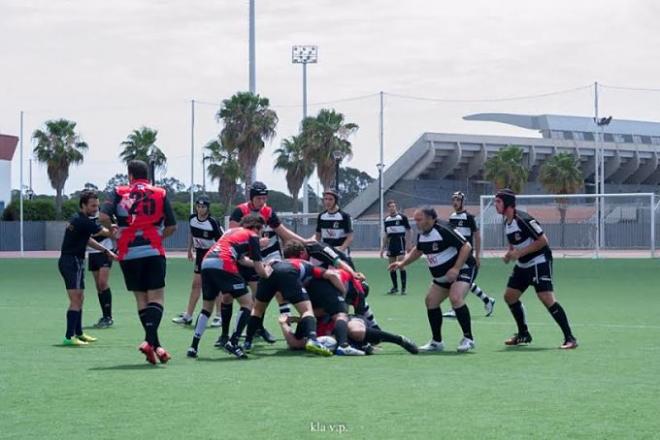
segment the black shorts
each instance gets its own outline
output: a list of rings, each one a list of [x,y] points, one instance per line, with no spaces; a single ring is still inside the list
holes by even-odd
[[[552,274],[552,259],[548,259],[547,261],[527,268],[522,268],[518,266],[515,266],[507,284],[507,287],[524,292],[530,285],[534,286],[536,293],[542,292],[553,291]]]
[[[306,289],[310,300],[314,309],[323,309],[328,315],[332,316],[339,313],[347,313],[347,307],[345,299],[342,295],[329,281],[320,279],[312,279],[307,285]]]
[[[135,292],[145,292],[149,290],[155,290],[165,287],[166,265],[166,260],[164,256],[151,256],[149,257],[120,261],[120,266],[122,270],[127,290]]]
[[[477,277],[478,272],[478,268],[474,265],[460,270],[457,278],[455,282],[465,282],[471,285]],[[453,283],[435,280],[434,278],[433,283],[445,289],[449,289]]]
[[[246,282],[240,275],[231,273],[220,269],[204,269],[201,271],[202,281],[202,285],[203,299],[207,301],[212,301],[216,299],[219,294],[231,294],[234,298],[238,298],[248,293]]]
[[[308,301],[309,297],[301,282],[298,272],[290,268],[280,269],[276,267],[268,278],[259,280],[255,297],[258,300],[265,303],[269,303],[276,293],[280,292],[284,300],[292,304],[296,304],[303,301]]]
[[[239,273],[242,278],[248,283],[251,282],[255,282],[259,281],[259,276],[256,272],[254,268],[241,265],[242,264],[238,263]]]
[[[76,257],[78,256],[64,254],[60,256],[58,263],[58,267],[61,275],[64,280],[67,291],[68,290],[85,289],[84,280],[84,258]]]
[[[388,240],[388,244],[387,255],[389,257],[396,257],[400,256],[405,255],[406,251],[405,250],[405,239],[402,235],[397,237],[393,237]]]
[[[112,264],[112,260],[106,254],[102,252],[97,252],[93,253],[88,253],[88,270],[91,272],[99,271],[102,268],[111,268]]]
[[[202,261],[204,257],[208,251],[208,249],[195,249],[195,254],[194,273],[196,274],[200,274],[201,272],[201,267]]]

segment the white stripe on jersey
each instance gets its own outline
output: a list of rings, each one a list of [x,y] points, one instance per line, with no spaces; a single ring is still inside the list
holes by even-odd
[[[471,237],[472,233],[471,229],[468,227],[456,227],[455,230],[459,232],[464,238],[468,238]]]
[[[400,225],[398,226],[390,226],[386,227],[386,233],[389,234],[405,234],[406,230],[405,226]]]
[[[429,267],[433,267],[440,266],[446,263],[456,256],[458,253],[457,249],[453,247],[450,247],[439,253],[430,254],[426,254],[427,263]]]
[[[544,254],[537,256],[531,260],[525,263],[517,262],[516,263],[517,266],[521,268],[529,268],[546,262],[547,260]]]

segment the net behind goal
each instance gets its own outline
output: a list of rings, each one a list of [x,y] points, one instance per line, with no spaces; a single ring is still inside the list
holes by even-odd
[[[606,194],[602,195],[586,194],[558,195],[517,195],[517,208],[527,212],[540,222],[550,242],[551,248],[563,255],[590,256],[614,255],[628,251],[635,251],[640,254],[654,256],[657,243],[655,232],[658,222],[656,196],[652,193],[633,193],[629,194]],[[496,212],[493,195],[480,197],[480,213],[479,218],[482,235],[482,251],[501,251],[509,246],[504,234],[503,217]]]

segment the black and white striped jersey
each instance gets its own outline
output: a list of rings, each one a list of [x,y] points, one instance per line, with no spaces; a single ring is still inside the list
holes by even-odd
[[[394,214],[396,215],[391,215],[387,216],[384,220],[384,229],[388,239],[391,239],[397,237],[405,237],[406,232],[411,229],[408,218],[405,214],[399,213]]]
[[[522,249],[530,245],[537,239],[544,234],[544,232],[537,220],[524,211],[516,210],[511,224],[505,221],[505,233],[510,244],[516,249]],[[550,249],[547,245],[541,249],[519,258],[516,264],[520,267],[525,268],[546,262],[549,259],[553,257]]]
[[[196,214],[192,214],[189,218],[190,232],[192,237],[193,247],[195,249],[210,249],[222,235],[224,231],[213,217],[209,216],[203,221],[198,218]]]
[[[456,262],[460,250],[467,240],[447,223],[443,222],[438,222],[427,232],[418,233],[416,249],[420,251],[425,255],[429,269],[434,279],[443,278],[447,271],[453,267]],[[468,268],[476,263],[476,262],[471,254],[463,268]]]
[[[449,224],[463,236],[472,245],[474,245],[474,234],[478,231],[478,227],[474,216],[466,211],[464,210],[452,213],[449,218]]]
[[[316,232],[320,233],[322,242],[334,247],[340,247],[344,242],[348,234],[353,232],[351,215],[341,210],[331,213],[326,210],[319,214],[317,220]]]

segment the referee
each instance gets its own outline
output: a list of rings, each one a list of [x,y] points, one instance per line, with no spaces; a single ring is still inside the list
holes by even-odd
[[[82,307],[84,299],[84,267],[85,251],[87,246],[103,252],[106,256],[112,259],[117,257],[113,252],[103,246],[93,239],[92,235],[108,237],[112,235],[112,231],[100,226],[97,222],[89,218],[97,215],[99,207],[98,195],[95,191],[85,190],[80,194],[79,205],[79,212],[68,220],[61,248],[61,254],[58,261],[58,267],[65,284],[69,300],[69,306],[66,316],[66,331],[63,346],[81,346],[97,340],[82,332]]]

